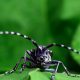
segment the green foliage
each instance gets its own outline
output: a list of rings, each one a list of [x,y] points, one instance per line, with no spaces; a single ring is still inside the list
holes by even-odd
[[[0,75],[0,80],[17,80],[15,79],[20,80],[50,80],[51,74],[52,73],[46,72],[41,72],[37,69],[29,70],[25,69],[27,70],[21,73],[15,73],[8,75]],[[55,80],[80,80],[80,77],[71,77],[66,75],[66,73],[59,73],[55,75]],[[74,75],[74,74],[73,73],[73,75]]]
[[[65,45],[74,47],[76,49],[80,50],[80,12],[80,0],[0,0],[0,31],[6,31],[4,30],[20,32],[30,36],[31,37],[38,42],[38,44],[46,45],[50,43],[57,42],[55,43],[65,44]],[[25,51],[25,50],[34,48],[30,42],[16,36],[14,36],[0,35],[0,73],[2,73],[13,68],[17,61],[24,55]],[[50,48],[53,50],[54,54],[52,57],[52,59],[56,59],[61,61],[67,66],[69,70],[71,70],[75,72],[80,72],[80,56],[76,54],[74,54],[64,49],[60,48]],[[18,77],[21,78],[27,76],[26,74],[30,75],[30,76],[35,78],[33,73],[39,73],[42,77],[43,78],[44,73],[38,72],[33,71],[33,72],[28,73],[30,74],[23,72],[25,73],[20,74],[14,73],[9,76],[1,76],[1,79],[5,79],[8,78],[8,80],[14,77],[18,79]],[[55,79],[60,78],[59,80],[63,80],[64,78],[62,77],[65,77],[66,79],[64,80],[69,80],[66,78],[67,76],[64,74],[60,73],[57,78]],[[46,74],[44,78],[47,80]],[[70,80],[74,78],[68,77],[71,79]],[[77,79],[75,77],[74,79],[76,80]],[[77,80],[80,80],[78,78]],[[23,76],[21,75],[24,74]],[[39,79],[41,79],[40,77]]]
[[[80,42],[80,37],[79,39],[80,33],[80,25],[79,25],[74,36],[72,43],[72,45],[78,49],[79,51],[80,48],[80,44],[79,46]],[[76,54],[71,55],[74,57],[74,58],[78,63],[80,66],[80,56]]]

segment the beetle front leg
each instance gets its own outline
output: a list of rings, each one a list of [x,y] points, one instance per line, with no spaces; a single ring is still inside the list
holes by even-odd
[[[51,64],[56,65],[56,70],[55,68],[53,72],[51,71],[53,70],[49,71],[53,73],[53,75],[52,73],[51,80],[54,80],[54,76],[57,72],[60,64],[62,65],[65,71],[68,76],[75,77],[77,75],[71,75],[64,64],[63,63],[63,62],[56,60],[52,60],[54,61],[51,61],[45,64],[50,66],[53,65]]]
[[[31,63],[35,65],[34,61],[33,60],[28,58],[27,56],[24,62],[21,66],[20,72],[21,72],[26,68],[33,68],[35,67],[31,65],[27,65],[27,62]]]
[[[30,67],[25,63],[24,62],[21,66],[20,73],[23,71],[25,71],[23,70],[27,67]]]
[[[21,57],[19,61],[18,60],[18,64],[17,62],[16,64],[12,70],[5,72],[5,74],[10,74],[17,70],[17,69],[19,65],[22,61],[23,59],[24,61],[24,57]]]
[[[55,73],[55,70],[56,69],[52,69],[46,68],[48,69],[44,69],[44,71],[48,72]],[[55,80],[55,74],[54,75],[52,74],[50,78],[51,80]]]
[[[26,61],[27,53],[30,57],[30,59],[34,60],[32,56],[30,55],[32,54],[31,51],[27,50],[26,51],[24,55],[24,59],[26,63]]]
[[[57,65],[55,73],[56,73],[60,64],[61,64],[65,71],[68,76],[75,77],[80,77],[77,75],[71,75],[66,67],[63,63],[64,62],[58,61],[57,62],[58,64]]]
[[[56,69],[51,69],[53,70],[49,69],[46,69],[51,72],[52,72],[51,79],[52,80],[54,80],[55,74],[57,73],[60,63],[62,65],[64,69],[68,76],[70,76],[70,74],[66,67],[65,66],[62,62],[57,60],[52,60],[54,61],[47,62],[46,65],[50,66],[55,65],[56,67]]]

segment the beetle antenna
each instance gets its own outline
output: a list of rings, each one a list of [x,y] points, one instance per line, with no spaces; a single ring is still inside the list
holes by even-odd
[[[7,31],[0,31],[0,35],[4,34],[9,35],[7,34],[11,35],[15,35],[23,37],[23,38],[28,40],[32,42],[37,48],[38,46],[38,45],[35,40],[31,39],[29,36],[21,34],[22,33],[17,32],[9,31],[11,32]]]
[[[64,48],[70,51],[72,51],[78,54],[80,54],[80,51],[77,50],[70,47],[64,46],[66,45],[61,44],[51,43],[53,44],[49,44],[49,45],[45,47],[45,49],[56,46]]]

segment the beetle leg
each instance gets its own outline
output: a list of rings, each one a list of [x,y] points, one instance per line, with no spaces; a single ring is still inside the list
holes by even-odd
[[[50,70],[48,69],[48,71],[52,72],[53,73],[51,77],[51,80],[54,80],[53,76],[54,77],[55,74],[57,73],[59,66],[61,64],[65,71],[67,75],[73,77],[77,76],[77,75],[71,75],[64,64],[63,64],[63,62],[57,60],[54,60],[46,63],[46,65],[49,65],[49,66],[53,64],[54,65],[55,64],[56,65],[56,69],[53,70]],[[53,78],[53,79],[52,78]]]
[[[60,63],[62,65],[64,69],[68,76],[70,76],[70,74],[66,67],[65,66],[62,62],[57,60],[53,60],[53,61],[48,62],[45,64],[50,66],[53,65],[51,64],[56,65],[56,69],[51,69],[53,70],[49,69],[46,69],[54,74],[51,75],[51,80],[54,80],[54,77],[58,70]]]
[[[51,72],[51,73],[55,73],[55,70],[56,69],[52,69],[46,68],[48,69],[44,69],[44,71]],[[52,74],[50,78],[51,80],[55,80],[55,74],[54,75]]]
[[[10,74],[17,70],[17,69],[19,65],[22,61],[23,59],[24,61],[24,57],[21,57],[20,59],[16,64],[12,70],[5,72],[5,74]]]
[[[55,69],[50,69],[48,68],[44,70],[47,72],[53,72],[51,73],[55,72]]]
[[[34,61],[28,60],[22,64],[21,67],[20,72],[24,71],[25,68],[34,68],[34,66],[30,65],[30,66],[26,64],[26,62],[30,62],[34,64],[36,63],[32,62]]]
[[[27,66],[28,69],[30,67],[25,63],[24,63],[21,65],[20,74],[23,70],[24,72],[24,70]]]
[[[32,52],[28,50],[27,49],[24,55],[24,58],[26,62],[27,53],[29,55],[32,60],[34,60],[32,55],[31,54]]]

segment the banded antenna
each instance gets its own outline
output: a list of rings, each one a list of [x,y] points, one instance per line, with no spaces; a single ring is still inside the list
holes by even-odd
[[[21,34],[22,33],[17,32],[9,31],[11,32],[7,31],[0,31],[0,35],[4,34],[7,35],[15,35],[23,37],[23,38],[28,40],[32,42],[37,48],[38,46],[35,40],[31,39],[29,36]]]
[[[70,47],[64,46],[66,45],[61,44],[51,43],[53,44],[49,44],[49,45],[45,47],[45,49],[49,49],[48,48],[56,46],[64,48],[70,51],[72,51],[78,54],[80,54],[80,51],[77,50]]]

